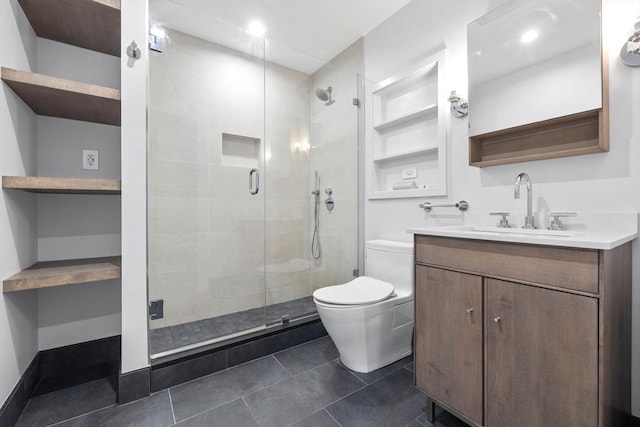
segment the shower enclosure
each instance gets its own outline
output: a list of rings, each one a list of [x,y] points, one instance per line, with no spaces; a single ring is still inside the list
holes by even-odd
[[[150,52],[148,128],[148,285],[150,305],[150,350],[152,362],[165,360],[187,351],[218,346],[243,337],[318,318],[311,296],[316,288],[350,281],[359,269],[359,125],[362,113],[358,105],[361,91],[362,43],[357,41],[329,62],[251,34],[198,10],[165,0],[150,2],[152,48]]]

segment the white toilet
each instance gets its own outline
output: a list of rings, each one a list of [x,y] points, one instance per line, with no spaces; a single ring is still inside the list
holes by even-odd
[[[411,354],[414,317],[413,299],[414,295],[413,273],[414,269],[414,252],[412,243],[381,240],[375,240],[366,242],[366,252],[365,265],[367,276],[359,277],[345,284],[330,286],[318,289],[312,294],[322,323],[338,349],[342,363],[348,368],[355,371],[365,373],[381,368]]]

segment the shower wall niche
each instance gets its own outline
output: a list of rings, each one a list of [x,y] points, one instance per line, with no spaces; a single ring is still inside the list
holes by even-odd
[[[261,157],[261,142],[260,138],[256,138],[231,134],[222,133],[221,164],[224,166],[252,168],[258,168]]]

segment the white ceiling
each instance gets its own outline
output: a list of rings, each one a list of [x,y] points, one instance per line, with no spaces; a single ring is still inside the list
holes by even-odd
[[[231,26],[246,28],[252,20],[258,20],[266,26],[267,50],[267,60],[285,65],[303,72],[312,73],[347,47],[374,28],[412,0],[150,0],[150,12],[153,22],[246,52],[255,48],[255,42],[250,49],[246,40],[246,35],[239,35],[237,30]]]

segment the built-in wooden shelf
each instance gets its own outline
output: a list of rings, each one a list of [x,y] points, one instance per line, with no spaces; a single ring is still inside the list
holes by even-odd
[[[71,260],[39,262],[3,281],[3,293],[60,286],[93,282],[120,278],[121,257],[96,258]]]
[[[120,56],[120,35],[121,27],[120,0],[19,0],[20,5],[37,36],[115,56]]]
[[[605,152],[609,150],[607,129],[603,116],[602,110],[594,110],[493,132],[469,138],[469,163],[473,166],[482,167],[587,154]]]
[[[15,189],[38,193],[77,194],[121,194],[121,181],[119,180],[52,177],[12,176],[2,176],[2,187],[5,189]]]
[[[433,104],[426,107],[420,109],[414,112],[409,113],[384,122],[378,123],[373,126],[378,132],[386,131],[393,128],[397,126],[403,125],[415,120],[423,119],[431,115],[437,118],[437,104]]]
[[[36,114],[119,126],[121,121],[120,110],[121,103],[119,90],[49,76],[2,67],[0,71],[1,78]]]

